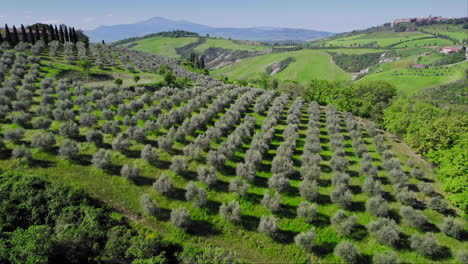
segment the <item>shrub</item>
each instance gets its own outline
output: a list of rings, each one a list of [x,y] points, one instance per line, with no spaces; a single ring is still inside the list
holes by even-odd
[[[409,206],[415,206],[417,203],[417,201],[415,193],[412,191],[408,190],[408,188],[403,188],[405,189],[399,190],[397,192],[396,197],[398,201],[404,205]]]
[[[340,235],[346,236],[350,236],[355,229],[356,228],[357,218],[355,215],[351,216],[348,216],[344,210],[339,210],[334,214],[330,220],[332,224]]]
[[[31,145],[34,148],[39,148],[43,150],[50,150],[56,144],[55,135],[49,132],[44,132],[46,133],[38,134],[34,134],[32,138]]]
[[[138,177],[140,172],[140,171],[137,165],[132,165],[124,164],[120,172],[121,176],[127,179],[133,179]]]
[[[331,201],[336,204],[343,208],[349,208],[352,202],[352,195],[346,185],[342,184],[340,184],[333,190],[330,196],[331,197]]]
[[[98,123],[98,119],[95,115],[86,113],[82,115],[81,114],[80,123],[81,125],[85,127],[90,127],[97,124]]]
[[[183,207],[182,207],[178,209],[173,209],[170,216],[170,220],[173,225],[178,228],[185,229],[185,230],[189,228],[191,224],[190,213],[190,212]]]
[[[410,244],[411,248],[420,254],[425,256],[432,257],[436,256],[440,251],[440,247],[439,246],[436,238],[434,234],[432,233],[427,233],[423,236],[422,236],[415,234],[410,237]]]
[[[120,134],[113,140],[112,145],[112,149],[118,151],[122,151],[126,150],[130,148],[132,144],[131,143],[125,136],[124,134]]]
[[[24,145],[20,145],[22,146],[15,147],[12,151],[12,158],[14,159],[18,159],[22,162],[29,162],[32,158],[31,152],[29,148]]]
[[[458,222],[455,221],[454,218],[449,216],[450,217],[446,217],[440,227],[441,231],[448,236],[452,237],[456,239],[461,239],[462,235],[463,235],[464,231],[463,225]]]
[[[186,172],[188,168],[188,165],[184,157],[182,156],[175,156],[172,158],[172,162],[170,168],[172,171],[178,174],[182,174]]]
[[[158,157],[154,149],[151,145],[145,145],[140,155],[141,159],[148,163],[149,164],[153,164],[157,161]]]
[[[373,256],[373,263],[380,264],[397,264],[399,263],[397,254],[393,251],[392,250],[388,250],[382,253],[378,253]]]
[[[237,176],[241,177],[251,182],[254,180],[256,173],[256,169],[254,164],[249,162],[244,162],[246,163],[242,163],[237,166],[236,171]]]
[[[409,226],[414,227],[420,227],[426,224],[428,221],[427,217],[419,210],[416,210],[411,207],[405,206],[401,208],[400,212],[403,217],[407,222]]]
[[[87,133],[86,138],[88,143],[93,143],[97,146],[98,146],[102,145],[103,141],[103,134],[98,130],[90,129]]]
[[[14,142],[18,142],[22,140],[24,136],[24,129],[20,128],[16,129],[9,129],[5,132],[4,136],[6,140],[12,141]]]
[[[232,223],[239,223],[241,220],[241,210],[238,201],[233,200],[227,204],[223,203],[220,207],[219,214],[220,212],[221,217]]]
[[[281,204],[282,200],[280,194],[277,192],[276,191],[274,196],[271,196],[269,190],[266,190],[262,200],[261,203],[264,206],[271,212],[275,212],[279,211]]]
[[[140,206],[141,206],[144,213],[148,215],[154,216],[157,213],[158,209],[158,208],[155,202],[150,198],[149,194],[143,194],[140,198]]]
[[[393,219],[385,218],[380,218],[377,220],[369,223],[367,228],[373,235],[378,242],[390,246],[394,246],[400,239],[398,226]]]
[[[359,263],[360,254],[358,250],[354,245],[352,242],[341,242],[335,247],[334,254],[339,257],[346,263],[351,263],[351,264],[355,263]]]
[[[425,173],[422,169],[418,167],[414,167],[411,171],[411,176],[417,179],[424,179],[425,175]]]
[[[72,140],[65,140],[61,146],[60,147],[58,153],[61,156],[67,159],[73,160],[77,155],[79,152],[78,146],[76,142]]]
[[[363,187],[363,191],[370,196],[376,196],[381,194],[382,192],[381,184],[380,181],[374,179],[373,177],[369,176],[367,176]]]
[[[317,182],[315,180],[311,181],[305,180],[299,185],[299,190],[301,197],[309,201],[315,201],[319,196],[319,191]]]
[[[298,234],[294,239],[294,240],[296,244],[297,245],[303,249],[309,252],[311,252],[314,246],[315,246],[315,242],[316,234],[315,229],[311,228],[308,232]]]
[[[188,201],[194,200],[196,208],[197,207],[201,207],[205,205],[207,200],[207,196],[206,191],[196,186],[193,181],[190,181],[186,188],[185,198]]]
[[[198,167],[197,170],[197,174],[198,180],[202,181],[203,182],[209,187],[214,185],[217,181],[218,180],[216,172],[214,168],[212,167]]]
[[[232,179],[230,182],[229,187],[229,191],[237,193],[240,196],[244,196],[247,192],[249,186],[248,185],[245,180],[236,179]]]
[[[108,169],[111,165],[111,160],[110,153],[104,149],[101,149],[93,155],[92,160],[92,164],[96,167],[100,169]]]
[[[59,131],[60,135],[65,137],[72,138],[76,138],[79,134],[79,129],[76,123],[72,121],[69,121],[60,125]]]
[[[223,167],[226,159],[224,155],[217,152],[218,151],[210,150],[207,156],[206,161],[207,159],[207,164],[214,167],[219,169]]]
[[[448,208],[448,204],[446,200],[439,196],[432,198],[429,203],[429,207],[434,210],[440,213],[444,213],[446,212]]]
[[[380,196],[375,196],[369,199],[366,203],[366,209],[372,216],[377,217],[384,217],[388,215],[389,211],[389,206],[386,200],[384,199],[379,195]]]
[[[283,174],[274,174],[273,176],[268,179],[268,187],[272,189],[274,189],[279,192],[281,192],[285,190],[290,186],[290,182],[288,178]]]
[[[276,219],[272,216],[262,216],[260,220],[260,222],[257,231],[266,235],[271,238],[274,238],[277,234],[279,230]]]
[[[315,204],[311,204],[307,202],[303,201],[299,204],[299,205],[297,209],[297,214],[298,218],[304,219],[305,221],[310,223],[314,220],[317,215],[317,210],[318,212],[317,205]]]
[[[435,192],[435,191],[433,187],[430,183],[424,182],[420,182],[418,185],[418,189],[424,194],[429,196],[434,194]]]
[[[154,182],[152,187],[159,193],[163,195],[167,195],[171,193],[173,189],[173,185],[170,179],[167,175],[164,174],[161,176]]]
[[[43,117],[39,117],[35,119],[34,120],[32,124],[34,129],[48,129],[52,123],[52,120],[48,118]]]
[[[321,170],[319,166],[315,164],[311,166],[302,166],[301,169],[300,173],[302,177],[303,180],[308,180],[310,181],[319,179],[321,174]]]

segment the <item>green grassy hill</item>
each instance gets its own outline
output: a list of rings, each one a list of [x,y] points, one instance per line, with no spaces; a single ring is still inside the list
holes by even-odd
[[[449,236],[440,229],[447,215],[452,215],[465,227],[466,222],[452,206],[445,204],[444,195],[430,165],[419,157],[406,146],[369,122],[338,111],[334,106],[323,106],[284,94],[255,88],[226,85],[209,77],[188,72],[171,59],[97,45],[92,47],[80,57],[73,48],[50,57],[48,49],[43,49],[38,59],[30,57],[30,51],[4,50],[5,74],[2,84],[2,111],[0,117],[1,149],[0,168],[35,174],[47,180],[80,186],[93,197],[110,205],[128,218],[185,247],[221,247],[233,252],[241,260],[254,263],[267,262],[304,263],[338,262],[347,255],[335,251],[343,241],[351,241],[360,255],[354,261],[369,264],[375,255],[392,250],[399,260],[412,263],[456,263],[456,255],[467,247],[466,240]],[[61,78],[59,67],[74,69],[77,60],[85,57],[94,62],[104,60],[104,71],[117,74],[153,73],[165,63],[181,77],[189,78],[196,84],[191,88],[178,87],[177,83],[168,83],[172,88],[160,85],[105,87],[95,86]],[[331,59],[325,51],[303,50],[296,52],[296,59],[282,74],[289,76],[295,74],[288,69],[296,64],[308,72],[320,71],[317,62]],[[183,207],[188,211],[190,221],[179,221],[174,212]],[[299,234],[312,235],[313,246],[300,241]],[[429,238],[427,243],[421,244],[421,236],[432,231],[437,242]],[[145,193],[151,198],[144,203],[140,199]],[[157,210],[150,210],[148,203],[153,203]],[[190,224],[181,229],[178,223]],[[264,229],[258,228],[271,219]],[[386,227],[382,221],[391,221]]]

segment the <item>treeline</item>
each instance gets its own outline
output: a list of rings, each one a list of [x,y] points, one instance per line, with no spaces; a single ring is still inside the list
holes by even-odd
[[[84,40],[88,42],[86,37],[81,30],[77,30],[73,27],[68,27],[65,25],[60,25],[59,27],[51,25],[36,23],[36,24],[25,27],[22,23],[19,31],[14,25],[11,30],[7,24],[5,24],[4,33],[4,37],[0,32],[0,42],[6,41],[11,45],[9,46],[14,46],[20,42],[30,43],[34,45],[37,41],[42,40],[46,45],[52,41],[59,41],[60,43],[71,42],[76,43],[80,41]]]
[[[0,263],[156,263],[212,263],[224,259],[230,263],[237,263],[233,256],[220,248],[208,248],[202,249],[189,246],[185,247],[166,240],[153,233],[140,234],[131,228],[124,217],[107,206],[86,195],[81,189],[57,183],[48,182],[36,176],[23,174],[18,172],[7,171],[0,174]]]
[[[206,67],[205,63],[205,59],[203,55],[199,56],[195,53],[190,53],[189,57],[184,59],[181,61],[181,65],[190,70],[194,72],[206,75],[209,75],[209,71]]]
[[[468,125],[467,104],[466,89],[468,81],[464,81],[433,88],[427,88],[414,95],[407,97],[403,96],[394,101],[390,107],[385,109],[383,119],[386,130],[400,136],[413,148],[427,157],[438,166],[437,174],[443,185],[443,190],[449,193],[448,199],[450,200],[466,214],[468,210],[468,182],[466,178],[468,174]]]
[[[346,54],[334,52],[328,52],[332,57],[335,63],[341,68],[347,72],[358,72],[369,67],[378,63],[381,57],[382,53],[370,53],[358,55],[352,54]]]
[[[134,37],[121,40],[112,43],[113,46],[116,46],[125,44],[149,38],[158,37],[168,37],[172,38],[191,37],[199,37],[201,36],[197,33],[188,31],[179,30],[176,30],[172,31],[168,31],[156,33],[149,34],[141,37]]]

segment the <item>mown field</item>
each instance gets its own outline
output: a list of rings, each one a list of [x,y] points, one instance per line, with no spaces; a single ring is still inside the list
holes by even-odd
[[[251,263],[265,262],[306,263],[337,262],[348,254],[334,253],[340,242],[351,241],[360,255],[354,261],[370,263],[375,255],[392,249],[401,261],[416,263],[455,263],[457,254],[466,248],[466,241],[448,236],[440,229],[447,215],[451,215],[465,227],[467,222],[446,202],[430,167],[403,144],[393,141],[390,135],[376,129],[373,124],[338,111],[332,106],[325,106],[265,90],[224,84],[214,79],[185,71],[172,60],[103,46],[96,46],[84,55],[95,61],[103,58],[108,67],[134,66],[133,71],[151,73],[166,63],[181,77],[191,78],[195,84],[189,89],[163,87],[150,89],[123,86],[113,87],[90,86],[79,83],[43,78],[54,75],[43,66],[50,60],[74,62],[80,56],[68,53],[67,60],[48,58],[49,51],[43,48],[41,61],[24,59],[30,52],[6,51],[1,59],[13,58],[7,68],[1,91],[9,100],[3,100],[0,130],[5,145],[0,161],[0,167],[35,173],[49,180],[74,184],[83,188],[92,196],[113,206],[129,218],[183,245],[220,246],[236,253],[240,259]],[[302,69],[322,72],[317,61],[330,60],[329,55],[322,51],[301,50],[297,52],[296,62],[297,78],[308,78]],[[187,210],[190,218],[188,226],[177,227],[172,215],[182,207]],[[299,234],[313,234],[313,247],[296,241]],[[420,235],[433,232],[437,243],[429,237],[429,250],[421,244]],[[281,75],[294,75],[287,68]],[[142,203],[144,193],[151,198]],[[149,210],[148,203],[154,205],[157,210]],[[340,208],[346,215],[338,217]],[[387,227],[382,221],[391,221]],[[301,212],[300,207],[309,213]]]
[[[137,42],[131,42],[137,44],[136,46],[132,47],[133,50],[142,51],[169,57],[178,58],[181,56],[176,53],[176,48],[180,48],[189,44],[197,41],[199,39],[190,37],[180,38],[158,37],[151,38],[135,41]]]

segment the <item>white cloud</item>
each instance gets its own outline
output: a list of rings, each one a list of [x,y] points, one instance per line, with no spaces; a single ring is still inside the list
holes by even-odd
[[[93,17],[87,17],[83,19],[83,21],[88,23],[91,22],[95,21],[97,19]]]
[[[108,17],[112,17],[114,15],[111,13],[105,15]]]

